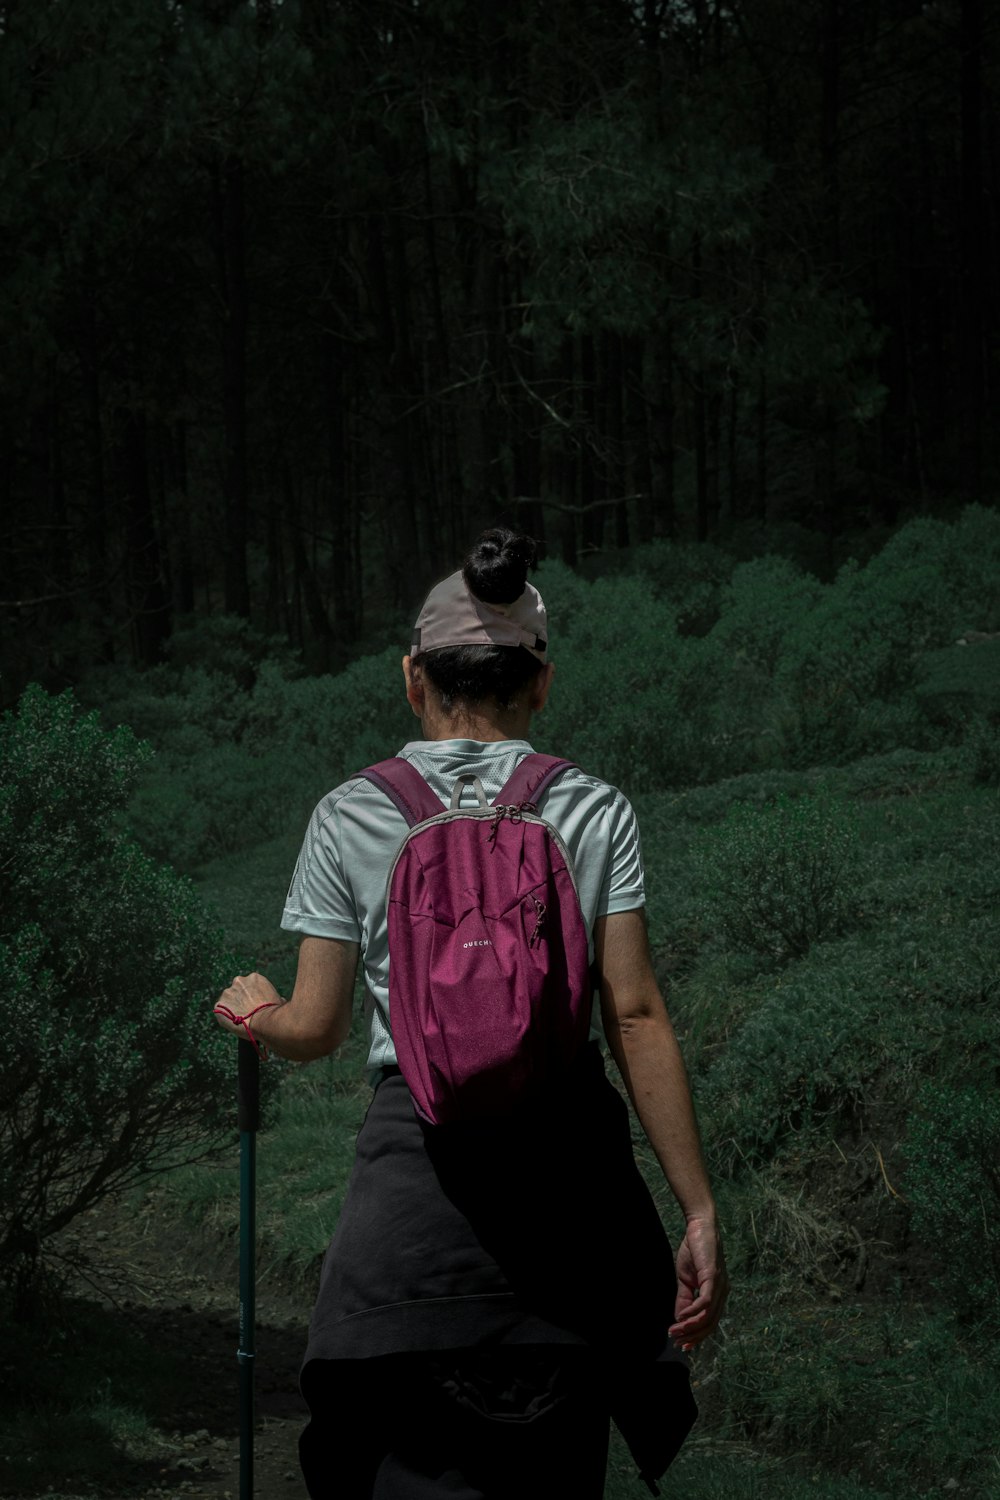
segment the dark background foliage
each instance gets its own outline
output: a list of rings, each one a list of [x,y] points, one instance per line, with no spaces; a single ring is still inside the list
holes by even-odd
[[[481,525],[505,513],[569,563],[657,537],[731,540],[745,553],[790,550],[827,569],[844,555],[842,537],[995,491],[998,288],[997,20],[979,0],[762,1],[531,0],[486,7],[459,0],[256,0],[6,2],[0,8],[2,222],[0,444],[3,455],[3,678],[8,701],[31,676],[62,687],[94,660],[157,662],[176,618],[222,610],[286,637],[319,668],[341,665],[397,615]]]

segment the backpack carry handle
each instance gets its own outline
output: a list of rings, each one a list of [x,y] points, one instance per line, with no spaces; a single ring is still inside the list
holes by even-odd
[[[471,786],[476,794],[481,807],[485,809],[490,805],[479,777],[471,774],[466,774],[459,777],[454,784],[450,805],[450,811],[460,809],[461,799],[466,786]]]

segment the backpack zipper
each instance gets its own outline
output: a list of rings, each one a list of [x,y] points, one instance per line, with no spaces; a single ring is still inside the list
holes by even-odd
[[[395,869],[409,840],[418,832],[431,826],[460,818],[470,818],[477,820],[493,819],[496,809],[491,806],[486,808],[470,808],[446,809],[408,829],[395,854],[386,880],[386,893],[387,901]],[[579,888],[571,855],[562,837],[556,828],[538,813],[519,809],[518,821],[539,824],[546,828],[563,857],[577,900],[580,905]],[[497,827],[501,820],[496,818]]]

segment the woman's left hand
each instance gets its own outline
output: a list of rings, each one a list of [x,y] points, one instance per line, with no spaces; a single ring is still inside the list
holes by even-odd
[[[676,1263],[678,1288],[675,1309],[676,1322],[669,1329],[670,1337],[685,1350],[691,1349],[714,1333],[721,1318],[729,1292],[729,1282],[718,1227],[713,1216],[700,1217],[694,1216],[688,1220],[686,1233],[678,1249]]]

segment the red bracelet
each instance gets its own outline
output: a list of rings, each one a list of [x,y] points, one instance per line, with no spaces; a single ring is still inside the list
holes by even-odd
[[[282,1002],[263,1002],[246,1015],[237,1015],[229,1007],[219,1003],[213,1008],[213,1014],[221,1015],[234,1024],[244,1026],[248,1038],[260,1058],[266,1061],[269,1055],[265,1046],[259,1044],[253,1033],[249,1024],[251,1018],[262,1010],[279,1006]]]

